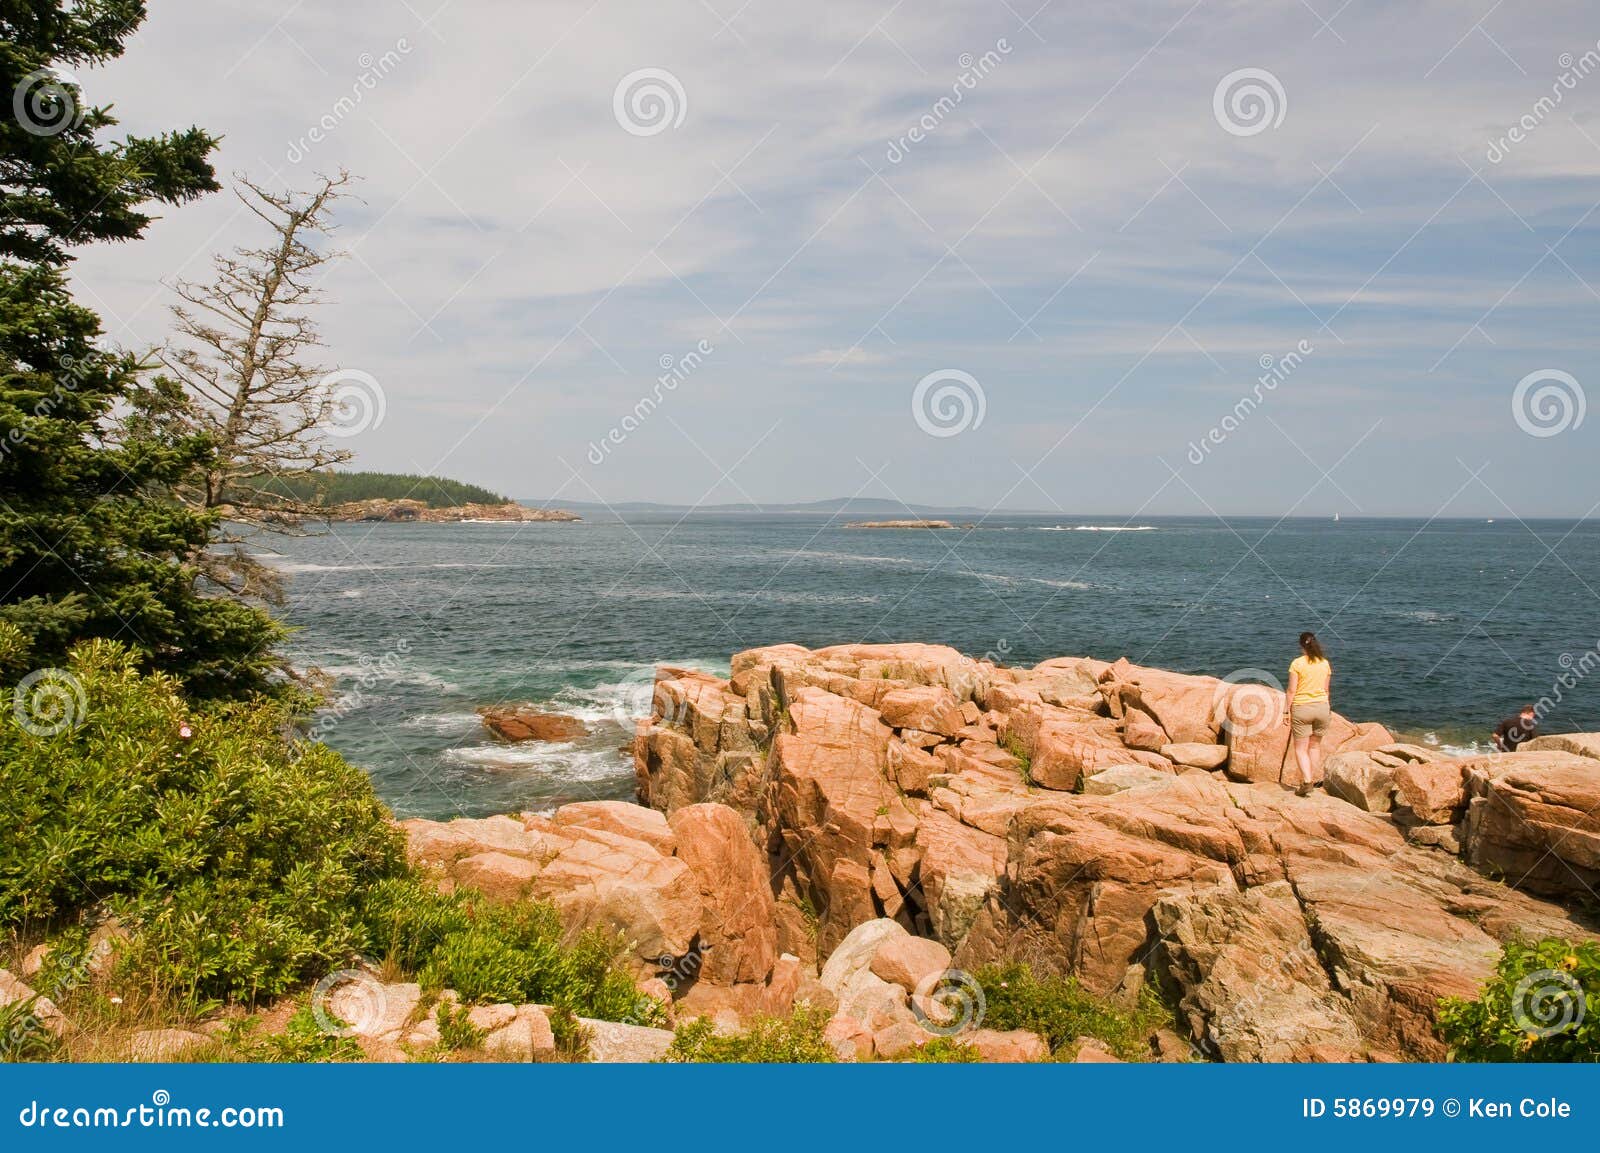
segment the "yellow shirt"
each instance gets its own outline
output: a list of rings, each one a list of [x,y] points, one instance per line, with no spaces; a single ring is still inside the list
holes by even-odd
[[[1292,661],[1289,672],[1299,677],[1292,704],[1302,704],[1322,702],[1329,700],[1328,688],[1331,677],[1331,664],[1326,660],[1314,660],[1302,655]]]

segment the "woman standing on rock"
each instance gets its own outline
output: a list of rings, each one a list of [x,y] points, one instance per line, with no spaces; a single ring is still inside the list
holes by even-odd
[[[1290,664],[1287,694],[1291,705],[1284,723],[1291,726],[1292,745],[1299,772],[1297,795],[1304,797],[1322,782],[1322,756],[1321,739],[1331,717],[1330,689],[1332,672],[1331,666],[1314,632],[1303,632],[1299,638],[1300,655]]]

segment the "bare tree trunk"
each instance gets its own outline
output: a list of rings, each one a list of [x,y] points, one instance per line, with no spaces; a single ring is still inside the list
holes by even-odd
[[[271,230],[273,242],[261,248],[240,248],[214,257],[215,278],[208,283],[177,282],[176,331],[160,358],[184,395],[184,420],[211,438],[216,455],[204,471],[179,488],[176,496],[190,506],[219,512],[230,524],[218,541],[234,548],[197,558],[206,578],[237,594],[276,598],[280,591],[268,571],[242,550],[240,528],[287,533],[304,533],[306,521],[320,515],[319,487],[323,473],[352,455],[326,441],[331,402],[327,369],[312,362],[322,343],[310,311],[320,298],[312,275],[339,254],[319,241],[331,235],[330,211],[352,180],[343,170],[307,192],[271,192],[243,176],[236,177],[235,195]]]

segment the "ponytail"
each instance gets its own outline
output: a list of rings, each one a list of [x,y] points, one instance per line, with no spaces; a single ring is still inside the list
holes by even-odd
[[[1327,657],[1315,633],[1308,631],[1300,634],[1299,639],[1299,644],[1302,650],[1308,658],[1314,661],[1326,661]]]

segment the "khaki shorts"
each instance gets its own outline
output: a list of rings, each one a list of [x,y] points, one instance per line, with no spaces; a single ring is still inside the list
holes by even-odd
[[[1329,725],[1331,716],[1331,708],[1328,701],[1298,703],[1291,707],[1291,733],[1295,739],[1311,736],[1321,736]]]

